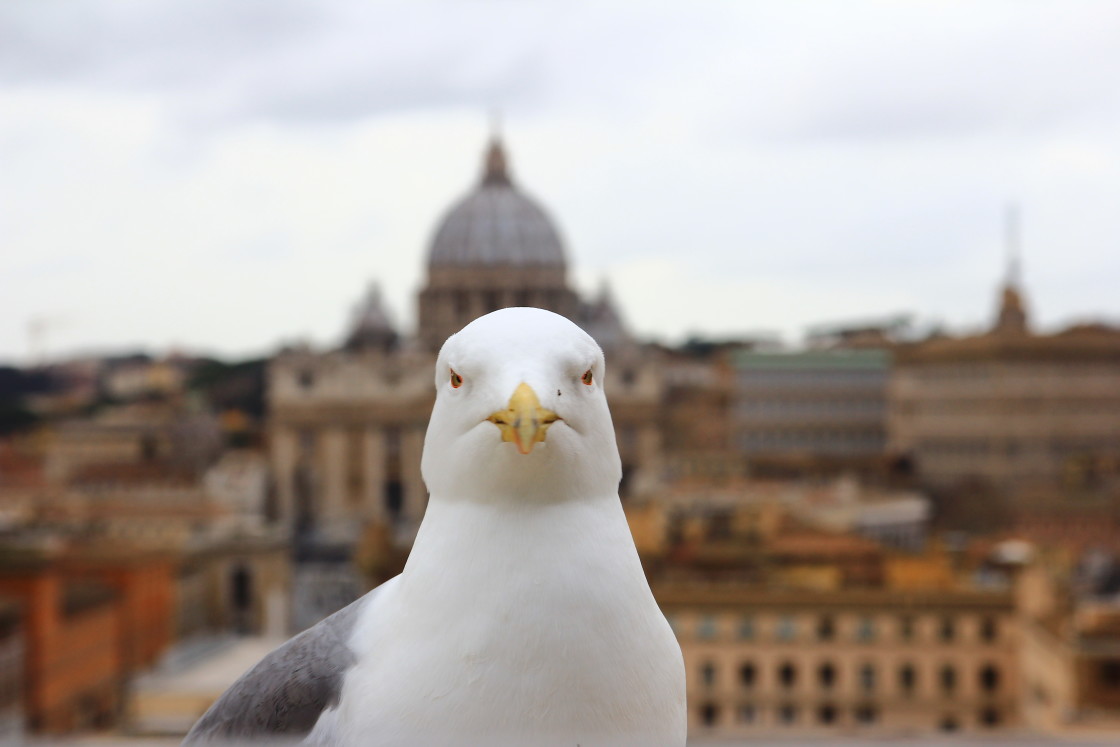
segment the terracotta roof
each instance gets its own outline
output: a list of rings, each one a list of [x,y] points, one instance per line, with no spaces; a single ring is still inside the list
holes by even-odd
[[[991,333],[969,337],[934,339],[897,349],[896,359],[899,364],[945,361],[1004,359],[1021,360],[1097,360],[1120,361],[1120,330],[1102,325],[1080,325],[1052,335],[1011,334]]]
[[[880,546],[873,541],[856,535],[815,531],[796,531],[798,532],[780,533],[772,538],[767,547],[768,552],[777,555],[786,555],[807,558],[812,557],[829,558],[841,555],[860,555],[877,554],[882,552]]]
[[[21,453],[9,443],[0,443],[0,488],[12,489],[25,488],[39,488],[45,485],[41,458]]]
[[[120,463],[97,463],[85,465],[76,469],[70,480],[71,484],[80,486],[107,485],[129,485],[160,484],[189,485],[197,482],[190,469],[160,461],[152,462]]]

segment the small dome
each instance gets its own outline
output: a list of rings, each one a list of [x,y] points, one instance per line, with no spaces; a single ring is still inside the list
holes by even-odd
[[[365,297],[355,306],[351,328],[343,347],[348,350],[389,350],[396,345],[398,337],[391,320],[383,305],[380,289],[377,284],[371,284]]]
[[[499,141],[495,139],[488,150],[482,182],[476,189],[452,207],[438,227],[429,253],[429,267],[496,266],[565,266],[563,247],[558,233],[544,210],[515,187],[508,176],[504,151]]]

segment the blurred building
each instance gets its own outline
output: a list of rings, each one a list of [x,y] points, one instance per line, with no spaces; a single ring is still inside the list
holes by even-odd
[[[26,651],[26,642],[21,603],[14,597],[0,595],[0,744],[17,743],[23,738],[25,721],[23,685]]]
[[[221,430],[218,421],[207,413],[194,412],[179,403],[162,401],[158,402],[137,402],[101,408],[91,416],[70,418],[60,421],[50,429],[45,463],[46,477],[56,483],[65,483],[87,466],[102,467],[106,465],[144,465],[156,468],[173,468],[185,475],[196,475],[210,465],[222,448]]]
[[[865,348],[837,348],[794,352],[741,351],[732,357],[736,379],[733,421],[735,443],[755,472],[800,475],[821,471],[834,473],[844,470],[875,471],[881,464],[886,442],[886,394],[891,362],[887,349]]]
[[[739,502],[723,511],[670,521],[666,541],[659,549],[645,543],[643,556],[656,598],[668,616],[682,646],[688,681],[690,736],[725,739],[785,733],[831,735],[862,732],[876,736],[947,731],[982,731],[1019,725],[1017,610],[1006,576],[976,582],[971,569],[940,547],[906,553],[853,533],[851,515],[815,515],[806,508],[822,500],[822,492],[812,487],[753,483],[736,491]]]
[[[1114,554],[1080,591],[1071,587],[1071,576],[1056,572],[1053,565],[1035,564],[1024,573],[1019,588],[1020,606],[1023,611],[1021,651],[1024,715],[1035,730],[1052,733],[1120,733],[1120,567]]]
[[[504,307],[529,306],[547,309],[574,320],[580,316],[580,301],[567,282],[567,261],[558,229],[544,210],[512,181],[503,147],[496,138],[488,147],[481,182],[467,196],[452,206],[437,227],[428,254],[427,281],[419,296],[419,338],[424,348],[436,353],[448,337],[479,316]]]
[[[102,376],[102,387],[107,395],[116,400],[126,401],[149,397],[160,397],[177,394],[183,391],[187,373],[181,361],[174,358],[163,360],[152,360],[143,355],[130,359],[122,360],[108,367]]]
[[[703,343],[694,341],[679,348],[660,350],[663,385],[662,399],[659,404],[661,436],[664,456],[663,474],[668,484],[681,481],[724,484],[746,475],[746,465],[734,441],[734,407],[736,392],[735,371],[729,360],[740,350],[750,348],[754,343],[746,342]]]
[[[633,342],[607,289],[592,301],[581,301],[568,284],[566,256],[559,232],[545,211],[513,182],[502,144],[495,138],[486,152],[481,180],[438,223],[428,253],[426,284],[419,296],[419,329],[414,339],[400,336],[383,308],[375,286],[359,305],[342,347],[325,353],[293,348],[276,357],[269,368],[270,452],[280,523],[297,537],[297,580],[297,618],[313,622],[358,594],[363,583],[349,563],[355,547],[371,525],[386,525],[396,546],[409,546],[426,507],[427,493],[419,472],[421,447],[434,400],[433,371],[436,355],[444,340],[476,317],[502,307],[526,305],[553,310],[581,324],[609,352],[608,389],[624,470],[623,495],[639,499],[656,491],[661,479],[661,433],[657,407],[664,397],[661,368],[651,363],[658,354]]]
[[[0,676],[0,739],[7,720],[53,734],[120,722],[127,687],[130,727],[150,734],[182,732],[239,673],[294,628],[308,627],[401,568],[428,501],[418,464],[434,398],[433,367],[442,340],[482,313],[517,304],[552,309],[580,324],[608,354],[607,388],[624,470],[620,494],[643,564],[685,651],[692,736],[719,739],[786,733],[893,735],[1027,727],[1052,732],[1120,725],[1120,626],[1107,572],[1085,582],[1068,564],[1104,551],[1120,555],[1120,330],[1085,325],[1052,335],[1033,335],[1019,283],[1008,279],[993,329],[975,337],[907,342],[908,318],[816,328],[798,352],[752,341],[691,341],[674,349],[637,343],[607,288],[584,300],[570,287],[562,235],[545,210],[516,184],[497,138],[485,153],[481,179],[437,224],[428,252],[416,335],[401,335],[372,284],[336,349],[288,348],[268,362],[154,361],[144,356],[75,362],[54,372],[63,387],[40,387],[28,401],[50,424],[31,437],[0,443],[0,585],[0,662],[14,662],[25,673],[16,698]],[[1009,536],[1059,548],[1065,561],[1020,573],[978,552]],[[956,526],[950,494],[976,530],[993,531],[992,507],[1015,505],[998,523],[1003,532],[976,541],[936,536],[930,521]],[[263,443],[257,425],[267,403],[267,454],[246,447]],[[187,387],[204,388],[212,412],[205,412]]]
[[[290,564],[287,538],[268,526],[268,467],[262,454],[244,450],[223,450],[221,434],[215,420],[179,399],[163,399],[104,405],[85,419],[68,412],[31,435],[5,442],[0,453],[0,597],[18,602],[18,636],[12,639],[4,625],[3,656],[12,661],[18,644],[24,652],[16,669],[22,694],[20,722],[32,733],[59,734],[119,727],[125,720],[125,693],[133,679],[156,665],[176,644],[192,646],[219,636],[287,633],[290,616]],[[10,704],[0,683],[0,711]]]
[[[29,731],[60,734],[89,729],[104,729],[116,723],[121,708],[125,672],[121,647],[125,631],[120,603],[110,587],[98,581],[70,577],[49,558],[34,554],[14,554],[6,550],[0,568],[0,594],[17,599],[21,605],[25,647],[22,688]]]
[[[909,463],[924,483],[946,486],[972,480],[1009,490],[1047,486],[1072,489],[1093,488],[1120,476],[1120,330],[1097,325],[1075,326],[1055,334],[1038,334],[1031,331],[1023,292],[1012,275],[1002,290],[995,323],[987,333],[963,338],[937,338],[898,349],[889,389],[889,450],[895,458]]]
[[[694,736],[742,737],[777,732],[900,734],[945,731],[985,731],[1020,723],[1015,611],[1011,593],[964,590],[906,590],[890,587],[833,590],[755,589],[726,586],[655,586],[656,597],[675,628],[685,657],[691,731]]]

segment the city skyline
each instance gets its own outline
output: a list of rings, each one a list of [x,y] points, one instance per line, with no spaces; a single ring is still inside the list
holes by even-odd
[[[909,314],[971,332],[990,324],[1007,262],[1003,215],[1009,203],[1020,206],[1023,277],[1032,319],[1044,330],[1090,318],[1116,323],[1120,313],[1112,286],[1120,271],[1120,228],[1112,218],[1120,159],[1120,53],[1111,42],[1120,28],[1120,10],[1104,3],[951,5],[716,4],[703,9],[533,6],[424,4],[407,9],[347,6],[176,4],[155,8],[109,3],[82,3],[64,18],[30,2],[2,8],[8,35],[0,67],[0,148],[8,165],[0,179],[0,262],[9,289],[1,303],[0,361],[29,363],[29,326],[39,319],[47,359],[78,349],[181,349],[225,355],[269,354],[285,341],[336,344],[368,282],[379,282],[395,320],[410,331],[430,236],[445,210],[477,181],[492,110],[500,110],[514,180],[548,210],[565,241],[574,286],[586,295],[608,281],[628,322],[640,336],[676,341],[691,332],[719,336],[774,331],[791,341],[808,325]]]

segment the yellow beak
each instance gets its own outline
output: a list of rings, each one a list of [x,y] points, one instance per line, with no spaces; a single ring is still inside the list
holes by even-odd
[[[513,442],[521,454],[525,455],[530,453],[536,443],[544,442],[548,427],[560,417],[553,412],[541,407],[539,399],[533,389],[526,383],[522,382],[516,389],[510,399],[508,409],[496,411],[486,419],[497,425],[500,429],[503,442]]]

